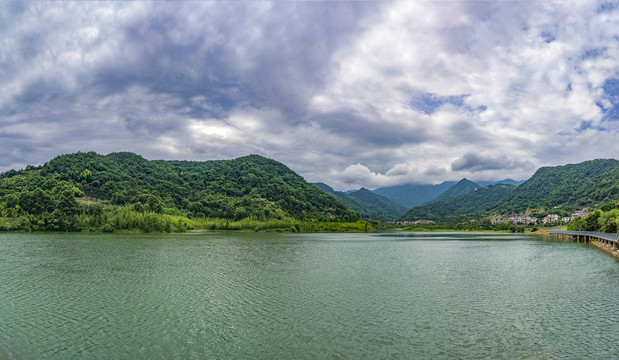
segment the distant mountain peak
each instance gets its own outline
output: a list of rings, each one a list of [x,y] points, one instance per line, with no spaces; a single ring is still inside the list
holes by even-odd
[[[438,196],[433,202],[448,198],[455,198],[468,192],[480,187],[477,183],[471,181],[465,178],[463,179]]]
[[[423,204],[431,201],[457,183],[453,181],[446,181],[439,184],[407,184],[389,187],[378,188],[372,192],[387,197],[392,201],[409,208]]]

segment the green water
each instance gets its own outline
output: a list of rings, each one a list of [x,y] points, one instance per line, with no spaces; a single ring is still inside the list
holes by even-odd
[[[540,237],[505,234],[410,233],[388,234],[293,234],[209,233],[158,235],[50,234],[0,234],[0,359],[405,359],[615,359],[619,351],[619,261],[588,245],[544,240]]]

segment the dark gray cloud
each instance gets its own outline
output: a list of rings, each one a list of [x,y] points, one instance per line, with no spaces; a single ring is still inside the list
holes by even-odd
[[[353,109],[340,109],[336,111],[309,117],[309,121],[314,121],[320,124],[326,130],[335,133],[344,135],[356,143],[363,147],[382,148],[380,149],[393,148],[397,148],[405,144],[416,144],[425,141],[429,136],[427,129],[423,125],[414,123],[410,124],[402,123],[394,124],[390,124],[386,121],[381,121],[381,115],[376,111],[371,115],[360,113]]]
[[[372,12],[377,4],[273,3],[257,2],[237,3],[154,2],[70,3],[33,2],[29,3],[5,2],[1,14],[5,31],[1,37],[2,42],[0,78],[7,86],[0,100],[1,127],[19,122],[19,132],[36,143],[57,140],[51,137],[58,134],[64,142],[73,138],[80,144],[95,143],[104,136],[112,136],[116,145],[126,141],[128,147],[139,148],[149,156],[157,152],[142,142],[157,142],[160,135],[189,136],[184,129],[189,119],[221,119],[225,124],[232,111],[240,107],[273,108],[286,116],[289,123],[301,123],[306,115],[306,104],[314,88],[320,87],[328,69],[331,53],[354,32],[359,21]],[[26,154],[21,160],[25,163],[41,162],[57,154],[61,148],[34,147],[28,142],[3,144],[15,153]],[[45,130],[46,139],[38,138],[35,131],[28,134],[27,125]],[[191,151],[207,152],[201,144],[188,144]],[[19,147],[29,148],[20,152]]]
[[[529,170],[533,168],[534,164],[528,160],[521,160],[513,159],[503,156],[492,156],[473,153],[466,153],[451,163],[451,169],[455,171],[475,171],[515,169],[522,169]]]

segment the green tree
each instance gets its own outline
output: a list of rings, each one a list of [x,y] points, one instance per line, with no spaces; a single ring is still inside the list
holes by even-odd
[[[64,214],[73,215],[79,213],[79,205],[74,196],[73,192],[67,189],[62,192],[58,201],[57,208],[59,210]]]

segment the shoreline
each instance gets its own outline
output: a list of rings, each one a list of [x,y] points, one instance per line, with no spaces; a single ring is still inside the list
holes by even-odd
[[[593,246],[610,255],[616,259],[619,260],[619,250],[613,250],[612,246],[607,245],[602,243],[598,241],[591,241],[588,243],[592,246]],[[551,235],[546,231],[541,231],[535,232],[542,235],[548,236]],[[567,241],[571,241],[569,240],[564,240]]]
[[[597,241],[591,241],[590,244],[614,257],[615,259],[619,260],[619,250],[613,250],[612,246],[607,245]]]

